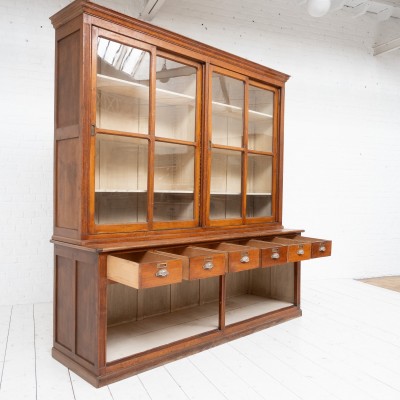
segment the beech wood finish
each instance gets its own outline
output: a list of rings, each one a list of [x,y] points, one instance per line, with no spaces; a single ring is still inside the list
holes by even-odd
[[[331,241],[301,237],[302,230],[283,229],[282,217],[284,90],[287,75],[98,5],[88,0],[76,0],[50,18],[56,31],[54,185],[54,233],[52,239],[55,251],[53,357],[97,387],[301,315],[300,302],[300,261],[331,255]],[[107,59],[107,51],[113,48],[113,57]],[[124,69],[133,60],[130,73]]]

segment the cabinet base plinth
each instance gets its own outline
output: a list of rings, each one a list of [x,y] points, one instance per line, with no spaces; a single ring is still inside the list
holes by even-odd
[[[279,310],[225,327],[224,330],[216,330],[199,335],[164,346],[153,349],[145,352],[108,363],[105,368],[105,374],[98,376],[84,367],[55,348],[52,349],[52,356],[68,368],[95,387],[100,387],[137,374],[150,369],[210,348],[269,327],[301,316],[302,312],[300,308],[296,306],[292,306]]]

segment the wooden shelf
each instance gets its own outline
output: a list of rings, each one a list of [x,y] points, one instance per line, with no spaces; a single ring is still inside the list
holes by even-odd
[[[126,189],[128,190],[122,189],[96,189],[95,192],[98,193],[147,193],[147,189],[139,190],[132,190]],[[159,193],[178,194],[194,194],[193,190],[154,190],[154,193]]]
[[[97,88],[110,93],[122,95],[140,99],[148,102],[149,96],[149,87],[145,85],[99,74],[97,76]],[[194,105],[195,97],[191,96],[158,88],[156,88],[156,101],[160,101],[161,103],[173,105]]]
[[[241,107],[226,104],[214,101],[212,101],[213,111],[219,115],[236,118],[242,118],[243,110]],[[248,114],[249,122],[253,122],[265,120],[269,120],[273,118],[273,116],[269,114],[256,111],[252,110],[249,110]]]
[[[145,189],[140,190],[118,189],[96,189],[95,192],[98,193],[145,193],[148,191]]]
[[[145,85],[116,78],[100,74],[97,74],[97,88],[108,93],[123,95],[144,100],[148,102],[149,94],[149,87]],[[194,97],[180,93],[158,88],[156,88],[156,100],[164,104],[175,105],[194,105],[195,101]],[[243,112],[243,108],[214,101],[212,101],[213,111],[217,111],[218,115],[240,118]],[[272,119],[273,115],[252,110],[249,110],[249,114],[248,117],[250,122],[253,122]]]
[[[210,195],[228,195],[233,196],[240,195],[243,193],[239,192],[211,192]]]

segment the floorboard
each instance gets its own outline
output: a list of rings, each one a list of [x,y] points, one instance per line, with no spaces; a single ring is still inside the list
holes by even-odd
[[[335,400],[361,399],[366,400],[400,400],[400,318],[400,293],[352,280],[303,281],[302,290],[302,317],[287,322],[171,363],[99,389],[95,389],[72,372],[51,358],[52,334],[52,304],[0,306],[0,400],[115,400],[220,399]]]

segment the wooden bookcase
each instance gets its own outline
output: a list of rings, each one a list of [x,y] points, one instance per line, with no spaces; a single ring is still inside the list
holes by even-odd
[[[285,229],[282,224],[284,90],[287,75],[116,12],[86,0],[77,0],[50,18],[56,30],[54,230],[55,262],[54,287],[54,357],[94,385],[99,386],[300,315],[300,261],[331,255],[331,241],[302,237],[302,230]]]

